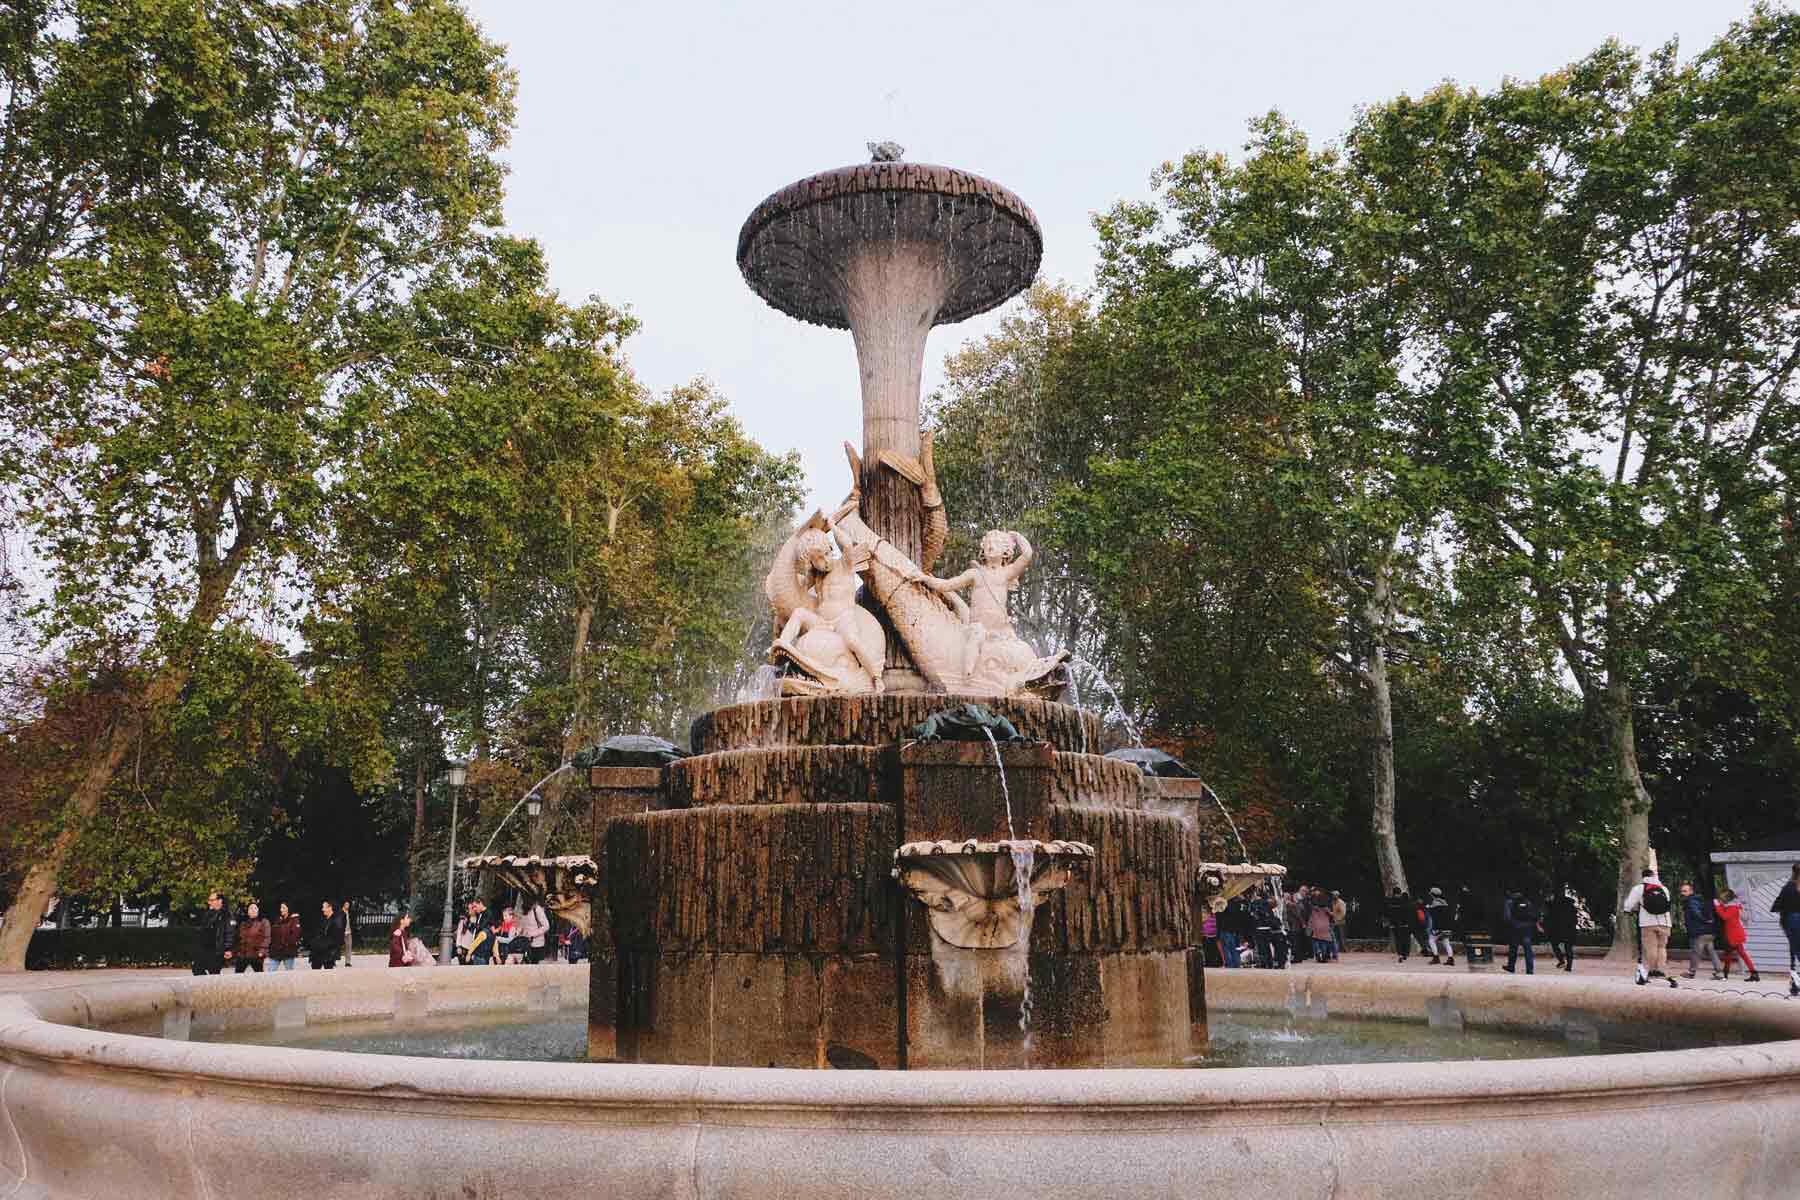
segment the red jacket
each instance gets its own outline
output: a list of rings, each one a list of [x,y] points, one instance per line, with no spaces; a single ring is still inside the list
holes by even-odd
[[[389,958],[388,966],[395,967],[411,965],[405,962],[406,944],[408,937],[406,932],[397,928],[391,932]]]
[[[303,938],[303,933],[299,915],[291,914],[285,918],[277,918],[272,924],[271,934],[268,949],[268,957],[282,960],[295,958],[300,954]]]
[[[1743,906],[1741,901],[1735,899],[1726,905],[1715,899],[1714,907],[1720,921],[1720,937],[1727,945],[1737,947],[1746,944],[1747,936],[1743,923]]]

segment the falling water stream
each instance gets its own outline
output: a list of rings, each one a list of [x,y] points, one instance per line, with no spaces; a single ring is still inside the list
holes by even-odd
[[[1090,673],[1110,698],[1113,707],[1106,714],[1109,718],[1115,711],[1134,748],[1141,748],[1144,744],[1140,733],[1115,689],[1102,673],[1091,663],[1084,659],[1073,657],[1067,660],[1073,677],[1073,669],[1078,668]]]
[[[990,744],[999,777],[1007,819],[1008,837],[1007,845],[1014,871],[1015,889],[1021,916],[1020,946],[1022,987],[1019,1025],[1023,1039],[1023,1055],[1028,1066],[1031,1048],[1030,1021],[1032,1009],[1029,954],[1031,934],[1035,911],[1035,896],[1031,884],[1035,866],[1035,850],[1031,841],[1018,839],[1010,802],[1010,793],[1001,752],[991,730],[984,726],[982,730]]]
[[[999,777],[1006,814],[1009,840],[1016,842],[1017,838],[1010,801],[1010,794],[1000,750],[991,730],[983,726],[982,731],[990,744]]]

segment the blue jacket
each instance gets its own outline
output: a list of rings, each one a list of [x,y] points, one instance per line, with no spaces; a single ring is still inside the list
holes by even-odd
[[[1696,893],[1687,897],[1683,902],[1684,923],[1690,938],[1715,934],[1715,920],[1709,903],[1700,894]]]

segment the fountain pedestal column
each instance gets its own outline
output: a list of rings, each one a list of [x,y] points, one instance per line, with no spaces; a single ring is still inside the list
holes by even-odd
[[[610,906],[603,891],[592,901],[592,929],[587,940],[590,967],[589,990],[588,1057],[590,1061],[610,1061],[619,1057],[620,961]],[[659,767],[605,766],[592,768],[589,775],[592,858],[599,864],[606,864],[608,840],[614,820],[667,807],[667,770]]]

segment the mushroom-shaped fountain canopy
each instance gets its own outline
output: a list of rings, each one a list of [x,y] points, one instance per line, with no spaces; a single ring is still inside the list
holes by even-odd
[[[688,756],[688,752],[665,739],[647,735],[616,735],[575,754],[570,764],[577,768],[624,766],[661,767]]]
[[[995,307],[1030,285],[1042,258],[1042,234],[1033,212],[1011,191],[985,178],[954,168],[879,158],[874,162],[839,168],[802,179],[772,194],[756,207],[739,233],[737,261],[750,287],[773,307],[798,319],[834,328],[850,327],[844,296],[845,265],[856,246],[881,242],[921,243],[938,247],[946,259],[948,285],[932,324],[955,323]],[[877,156],[900,151],[886,142],[875,149]]]
[[[1146,775],[1168,778],[1197,778],[1198,774],[1177,759],[1163,751],[1148,747],[1136,747],[1115,750],[1107,753],[1105,758],[1131,763],[1136,766]]]

